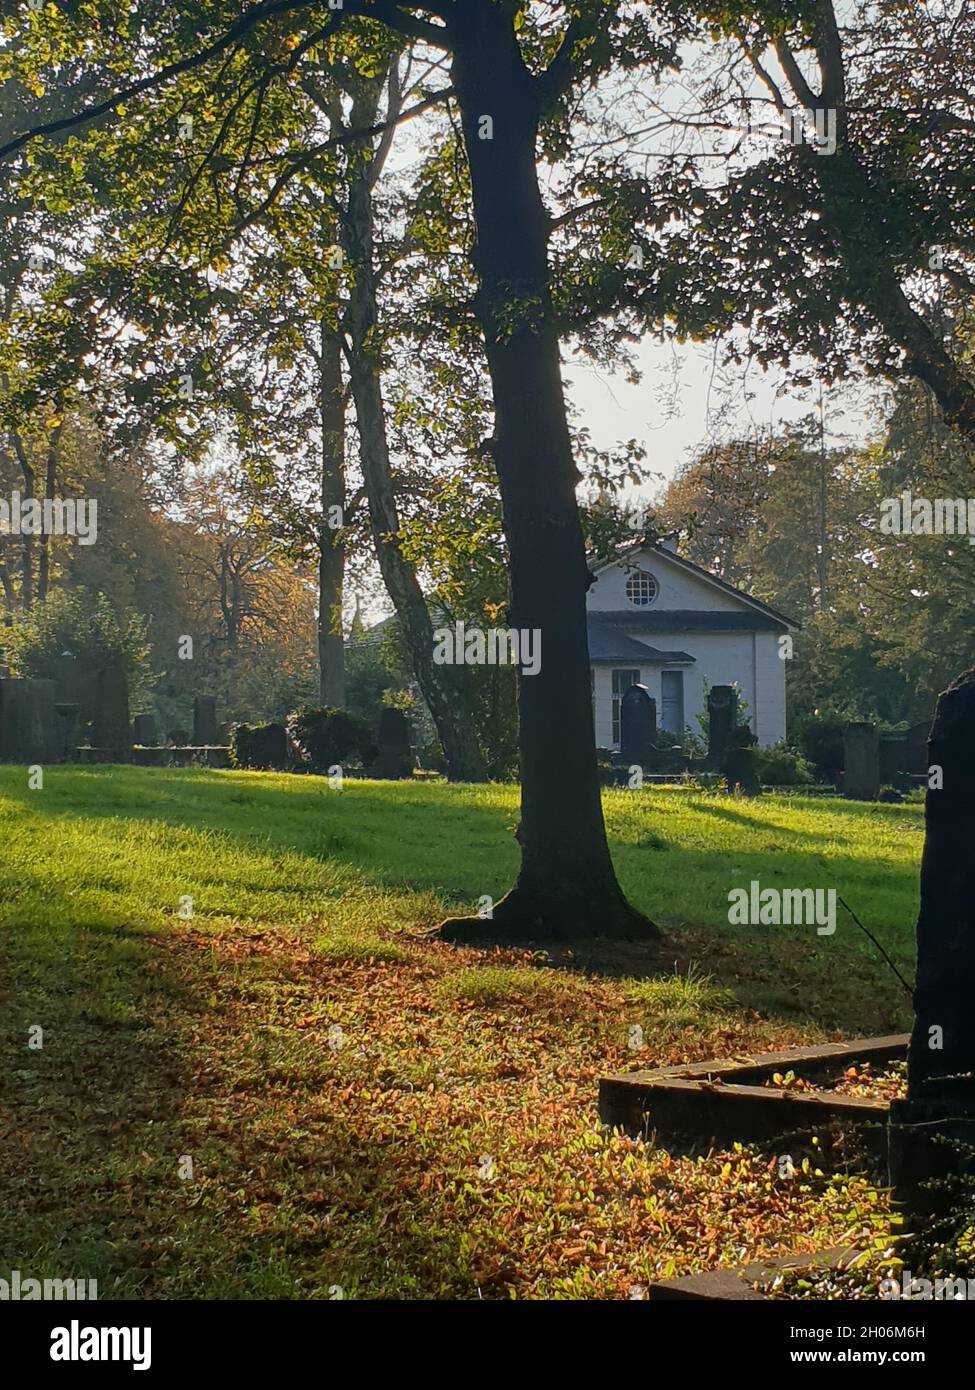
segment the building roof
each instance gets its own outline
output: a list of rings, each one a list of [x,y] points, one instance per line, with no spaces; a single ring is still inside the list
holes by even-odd
[[[595,617],[612,629],[637,631],[650,634],[741,632],[761,631],[786,632],[789,625],[786,620],[774,619],[754,611],[652,610],[647,611],[621,610],[596,611],[589,614],[590,620]]]
[[[602,620],[629,616],[594,612],[587,615],[587,621],[590,659],[595,662],[616,661],[633,661],[644,665],[667,664],[693,664],[694,658],[684,651],[662,651],[629,637],[612,623]]]
[[[630,555],[644,551],[649,551],[711,584],[720,590],[766,615],[772,622],[761,626],[761,630],[774,630],[779,631],[801,626],[796,620],[760,600],[743,590],[727,583],[706,569],[680,555],[668,546],[641,537],[612,557],[597,560],[593,558],[590,567],[594,577],[606,569],[625,562]],[[754,628],[733,630],[760,630]]]

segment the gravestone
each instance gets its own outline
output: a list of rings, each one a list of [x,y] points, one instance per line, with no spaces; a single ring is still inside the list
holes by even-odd
[[[733,794],[737,791],[746,796],[757,796],[761,794],[761,788],[758,770],[758,759],[755,749],[751,747],[735,746],[729,749],[725,756],[724,763],[727,790]]]
[[[402,711],[391,707],[384,707],[381,712],[379,726],[379,754],[368,770],[370,777],[393,780],[411,778],[416,759],[411,744],[411,733],[408,719]]]
[[[81,709],[79,703],[69,702],[58,702],[55,706],[59,721],[60,731],[60,743],[61,761],[77,761],[78,753],[79,725]]]
[[[0,682],[0,762],[43,765],[61,760],[63,748],[61,724],[56,711],[56,682],[51,679],[25,679],[3,678]]]
[[[75,703],[83,706],[91,703],[94,693],[91,681],[83,671],[78,660],[71,652],[66,650],[51,660],[47,673],[56,681],[56,702],[61,703]]]
[[[216,700],[213,696],[198,696],[194,698],[193,713],[193,727],[192,742],[194,746],[200,747],[217,744]]]
[[[886,786],[893,785],[897,780],[902,770],[902,766],[906,759],[906,739],[903,733],[880,735],[878,743],[878,779],[881,785]]]
[[[723,770],[727,753],[731,746],[738,718],[738,694],[734,687],[729,685],[717,685],[710,687],[708,694],[708,749],[706,765],[717,770]]]
[[[131,748],[131,724],[129,710],[127,674],[118,663],[114,662],[100,669],[97,677],[94,715],[92,727],[92,746],[108,756],[111,761],[127,761]]]
[[[843,794],[847,799],[876,800],[880,787],[879,739],[876,728],[872,724],[864,722],[854,722],[847,725],[844,731],[844,767]]]
[[[889,1135],[891,1179],[897,1195],[914,1218],[945,1212],[952,1199],[951,1176],[967,1173],[969,1184],[975,1167],[975,1029],[972,1024],[975,993],[975,673],[973,669],[957,679],[939,698],[928,747],[928,766],[941,768],[941,786],[926,790],[925,838],[920,877],[920,906],[916,932],[917,960],[914,1000],[915,1019],[909,1049],[906,1099],[892,1103]]]
[[[620,726],[621,730],[620,749],[623,762],[627,765],[637,764],[643,767],[653,764],[657,726],[656,703],[645,686],[637,684],[629,687],[623,695],[620,706]]]
[[[904,760],[900,771],[912,776],[926,775],[928,768],[928,743],[931,727],[929,720],[909,727],[905,735]]]
[[[155,747],[158,743],[157,731],[155,718],[152,714],[144,713],[135,716],[132,734],[134,743],[146,747]]]
[[[217,727],[217,741],[219,745],[229,745],[232,731],[234,727],[233,721],[227,721],[220,723]]]

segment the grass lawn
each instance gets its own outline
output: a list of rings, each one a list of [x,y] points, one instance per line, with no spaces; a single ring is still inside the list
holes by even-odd
[[[768,796],[753,802],[674,791],[606,793],[605,803],[615,859],[627,893],[665,930],[664,944],[561,955],[462,951],[412,934],[506,889],[515,866],[516,789],[350,781],[338,792],[320,778],[183,769],[49,768],[42,791],[28,791],[25,768],[0,768],[0,1043],[5,1051],[0,1109],[0,1272],[98,1279],[100,1297],[601,1297],[621,1297],[652,1278],[884,1230],[886,1198],[867,1182],[814,1171],[780,1179],[775,1158],[750,1151],[680,1157],[599,1129],[595,1105],[600,1072],[908,1026],[903,989],[843,912],[832,938],[806,928],[729,926],[731,887],[837,887],[910,977],[922,808]],[[628,1050],[629,1027],[644,1027],[644,1051]],[[44,1029],[41,1051],[26,1045],[36,1024]]]

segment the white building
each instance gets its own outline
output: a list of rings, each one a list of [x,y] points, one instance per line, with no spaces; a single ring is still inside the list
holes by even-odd
[[[619,749],[620,698],[630,684],[643,684],[657,703],[658,727],[678,735],[686,725],[699,732],[697,717],[705,712],[705,685],[737,685],[747,708],[747,716],[761,746],[773,744],[785,738],[785,660],[780,640],[795,625],[791,619],[676,554],[666,545],[641,542],[614,560],[594,565],[595,580],[587,595],[589,641],[597,747]]]

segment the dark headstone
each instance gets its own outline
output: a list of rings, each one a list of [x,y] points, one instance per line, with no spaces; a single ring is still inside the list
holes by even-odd
[[[56,698],[58,703],[81,703],[82,689],[84,682],[77,657],[66,651],[53,658],[50,664],[49,674],[56,680]]]
[[[134,743],[146,747],[155,747],[158,743],[158,738],[155,717],[150,714],[144,713],[135,716],[132,734]]]
[[[60,729],[61,761],[75,761],[77,757],[80,718],[81,708],[79,704],[71,702],[58,702],[55,706],[59,721]]]
[[[928,742],[931,726],[929,721],[924,721],[909,728],[905,735],[903,764],[900,771],[911,776],[926,775],[928,768]]]
[[[629,687],[624,694],[620,703],[621,755],[624,763],[644,766],[652,765],[657,728],[656,703],[645,686],[637,684]]]
[[[734,687],[727,685],[714,685],[708,690],[708,744],[707,765],[717,770],[723,770],[727,753],[732,743],[738,716],[738,695]]]
[[[906,739],[903,733],[880,735],[878,746],[878,776],[881,786],[892,785],[898,778],[902,770],[902,766],[906,759]]]
[[[292,759],[289,735],[284,725],[279,723],[269,723],[249,730],[248,749],[248,766],[256,769],[273,770],[286,770],[290,767]]]
[[[216,700],[211,696],[198,696],[194,698],[193,713],[193,730],[192,739],[193,745],[199,747],[217,744]]]
[[[369,777],[385,779],[411,779],[416,759],[411,744],[411,733],[408,719],[402,711],[391,707],[384,707],[380,714],[379,733],[379,754],[368,770]]]
[[[867,722],[849,723],[844,730],[844,768],[843,791],[845,797],[860,800],[875,800],[880,788],[879,739],[875,727]]]
[[[733,793],[737,791],[746,796],[758,796],[761,792],[761,788],[758,769],[758,757],[754,748],[735,746],[727,751],[724,761],[724,769],[728,791]]]
[[[55,702],[56,681],[46,679],[20,679],[0,678],[0,762],[24,764],[45,764],[60,761],[63,753],[62,733]]]
[[[928,766],[941,772],[932,775],[926,795],[926,833],[921,867],[914,1024],[908,1055],[907,1099],[892,1104],[890,1136],[891,1177],[897,1194],[915,1218],[944,1211],[958,1195],[949,1181],[966,1173],[970,1184],[975,1166],[975,1030],[972,1025],[975,996],[975,676],[975,669],[962,675],[939,699],[928,748]]]
[[[169,730],[166,736],[167,744],[174,747],[182,747],[188,745],[190,740],[188,731],[181,728]]]
[[[123,761],[127,758],[131,748],[131,726],[129,709],[127,676],[123,668],[115,662],[101,669],[97,676],[95,706],[92,730],[92,746],[109,755],[112,761]]]
[[[226,721],[221,723],[217,727],[217,743],[220,745],[228,745],[230,741],[231,733],[234,726],[233,721]]]

